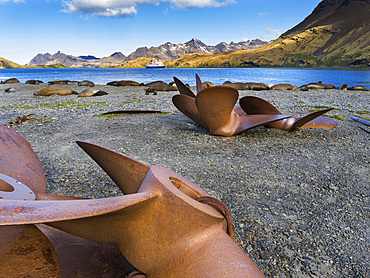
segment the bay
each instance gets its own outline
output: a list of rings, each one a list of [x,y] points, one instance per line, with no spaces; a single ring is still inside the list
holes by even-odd
[[[299,86],[312,82],[322,81],[324,83],[339,86],[343,84],[347,84],[351,86],[360,85],[369,88],[370,80],[370,69],[329,68],[173,68],[157,69],[135,68],[70,68],[66,69],[0,69],[0,81],[15,77],[19,79],[22,83],[32,79],[40,80],[44,82],[52,81],[58,79],[76,81],[88,80],[98,84],[104,85],[110,81],[127,80],[132,80],[141,83],[146,83],[161,80],[168,83],[172,81],[174,76],[191,86],[195,86],[195,76],[196,72],[202,80],[211,82],[215,85],[221,85],[227,80],[234,82],[260,82],[268,84],[276,84],[287,83]]]

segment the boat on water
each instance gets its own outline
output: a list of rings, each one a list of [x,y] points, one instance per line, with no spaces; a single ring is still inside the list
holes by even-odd
[[[161,61],[157,60],[153,60],[145,66],[147,67],[145,68],[165,68],[164,64]]]

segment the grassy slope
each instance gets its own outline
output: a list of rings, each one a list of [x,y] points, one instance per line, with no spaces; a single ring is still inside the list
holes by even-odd
[[[25,66],[22,68],[68,68],[68,67],[62,64],[58,63],[59,64],[45,65],[39,65]]]
[[[168,67],[237,67],[260,66],[264,67],[269,66],[302,67],[333,66],[352,66],[356,60],[365,60],[370,61],[370,49],[369,38],[363,37],[351,42],[351,37],[355,36],[359,30],[354,30],[341,38],[335,39],[337,33],[331,25],[311,28],[295,35],[286,37],[281,37],[269,44],[253,50],[240,50],[232,52],[213,54],[215,55],[201,54],[192,54],[186,55],[174,61],[166,63]],[[326,44],[334,38],[334,44]],[[316,52],[322,52],[322,54],[315,55]]]
[[[144,56],[146,57],[140,57],[134,60],[130,61],[126,61],[122,63],[115,66],[110,66],[108,67],[126,68],[145,68],[145,67],[153,58]]]
[[[10,68],[8,69],[17,68],[21,68],[22,66],[13,62],[12,62],[1,57],[0,58],[0,69],[6,69]]]
[[[29,68],[67,68],[67,67],[61,64],[48,65],[44,66],[28,66],[20,65],[0,57],[0,69],[12,69]]]
[[[369,0],[357,0],[339,1],[323,0],[316,8],[304,21],[285,33],[272,43],[254,50],[241,50],[233,52],[210,55],[196,54],[186,55],[166,65],[170,67],[235,67],[258,66],[285,66],[289,67],[294,66],[304,67],[321,66],[357,66],[370,67],[370,16],[370,7]]]

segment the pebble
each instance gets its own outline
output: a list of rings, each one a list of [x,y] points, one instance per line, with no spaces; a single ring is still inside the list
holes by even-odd
[[[250,245],[248,245],[246,249],[248,251],[246,252],[251,252],[253,249],[254,248]]]
[[[8,93],[15,92],[16,91],[15,88],[9,87],[11,88],[6,88],[4,91]]]

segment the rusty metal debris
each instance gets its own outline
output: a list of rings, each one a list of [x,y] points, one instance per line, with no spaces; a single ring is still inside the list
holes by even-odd
[[[97,242],[72,236],[64,232],[42,225],[21,225],[17,226],[0,226],[0,268],[2,277],[66,277],[117,277],[135,269],[123,257],[116,246],[108,243]],[[46,194],[46,181],[42,165],[28,142],[16,132],[10,128],[0,125],[0,202],[4,200],[21,200],[25,202],[39,202],[33,200],[77,200],[82,198]],[[26,209],[24,206],[16,206],[9,212],[16,215],[24,213]],[[0,203],[0,219],[1,223],[6,210]]]
[[[314,128],[331,129],[337,126],[337,122],[332,119],[319,116],[332,110],[334,108],[328,108],[326,109],[320,110],[299,118],[292,117],[288,119],[285,119],[271,123],[266,124],[265,126],[280,129],[286,131],[292,131],[299,128]],[[277,108],[267,101],[261,98],[253,96],[246,96],[240,99],[239,103],[242,109],[249,115],[271,114],[275,115],[282,114]]]
[[[212,135],[231,136],[237,134],[249,129],[291,117],[290,115],[273,114],[252,115],[248,115],[235,105],[239,97],[238,91],[232,87],[224,86],[216,86],[203,89],[201,85],[200,78],[197,82],[197,87],[199,91],[196,95],[185,85],[178,79],[174,78],[176,84],[180,94],[173,96],[172,100],[177,109],[198,124],[209,131]]]
[[[94,250],[101,250],[105,245],[100,245],[96,248],[91,244],[115,243],[127,260],[125,266],[120,268],[131,277],[265,277],[246,254],[225,231],[230,231],[230,226],[226,228],[225,212],[221,213],[222,208],[201,188],[170,170],[157,166],[150,167],[116,152],[86,142],[77,142],[80,147],[95,160],[117,185],[125,195],[100,199],[82,199],[65,196],[50,195],[45,193],[43,172],[18,158],[13,162],[10,152],[22,152],[23,159],[35,162],[38,169],[41,164],[25,139],[10,129],[0,126],[0,173],[20,181],[35,193],[36,200],[16,200],[3,196],[0,200],[0,225],[2,230],[7,229],[12,233],[18,233],[17,229],[43,223],[58,230],[46,231],[38,226],[38,230],[30,231],[25,242],[38,236],[43,243],[40,248],[47,248],[54,259],[43,265],[42,269],[53,271],[56,276],[64,269],[67,274],[70,267],[79,270],[79,266],[69,265],[66,261],[69,253],[64,245],[64,260],[59,246],[54,243],[58,241],[58,235],[50,236],[49,232],[61,231],[65,244],[74,240],[68,239],[69,234],[78,237],[74,239],[80,243],[82,239],[87,240],[87,245]],[[24,256],[23,260],[24,268],[31,268],[33,272],[39,265],[32,264],[33,257]],[[0,186],[0,191],[9,191],[9,187],[17,188],[18,184],[5,181]],[[9,258],[9,254],[0,247],[0,255],[4,262]],[[15,269],[9,267],[5,269],[11,278]],[[0,234],[3,239],[7,240],[9,232]],[[100,260],[105,256],[97,256],[96,260],[101,268]],[[24,170],[35,174],[26,176],[22,174]],[[86,259],[86,255],[75,250],[78,255]],[[11,149],[3,154],[4,146]],[[16,169],[7,169],[20,163]],[[20,150],[21,145],[27,146],[25,150]],[[0,246],[4,247],[4,240],[0,241]],[[41,272],[35,276],[44,277]],[[87,264],[92,264],[91,260],[87,260]]]
[[[100,114],[102,115],[119,114],[140,114],[163,113],[162,111],[156,110],[137,110],[133,109],[131,110],[119,110],[107,112]]]
[[[303,117],[297,118],[282,114],[279,110],[267,101],[263,99],[253,96],[247,96],[240,99],[239,106],[235,106],[237,100],[239,96],[237,90],[227,86],[215,86],[210,88],[204,89],[203,84],[198,75],[196,73],[196,78],[197,96],[185,85],[178,79],[174,77],[175,82],[178,88],[180,95],[173,96],[173,103],[181,112],[197,123],[211,132],[211,134],[229,136],[240,132],[244,130],[262,125],[287,131],[292,131],[299,128],[316,128],[331,129],[337,126],[336,120],[320,116],[328,112],[334,108],[329,108],[314,112]],[[258,118],[259,124],[254,124],[256,120],[255,116],[262,116],[266,118]],[[279,115],[283,118],[267,118],[273,115]],[[242,121],[242,129],[240,126]]]
[[[29,120],[31,120],[33,119],[29,117],[33,115],[34,114],[30,114],[22,116],[17,116],[17,118],[13,121],[9,122],[6,126],[11,127],[9,126],[13,126],[20,125],[20,124]]]

